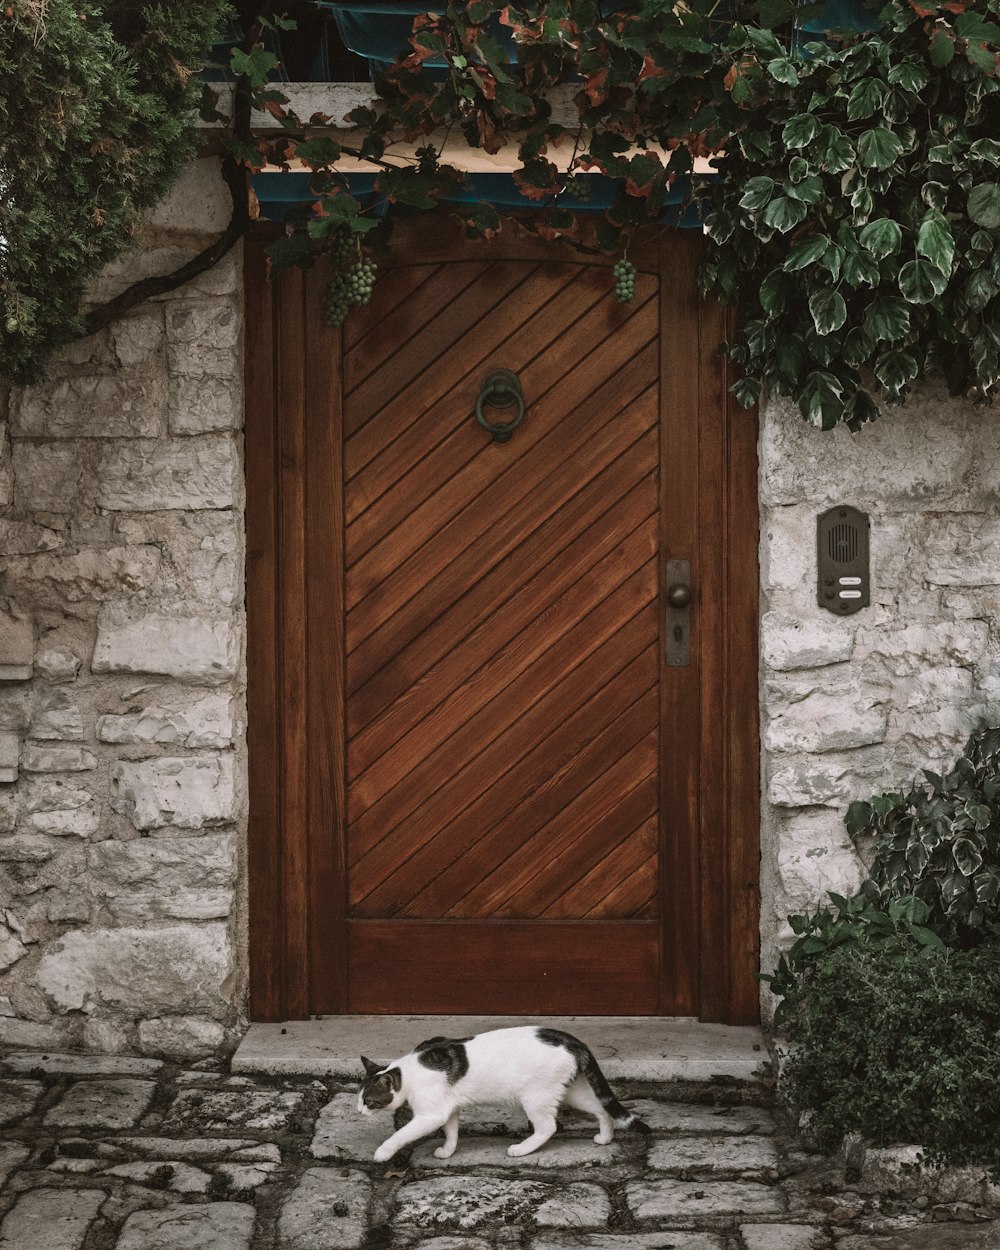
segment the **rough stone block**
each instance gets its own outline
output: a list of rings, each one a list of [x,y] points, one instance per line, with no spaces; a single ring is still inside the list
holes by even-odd
[[[0,681],[22,681],[30,679],[33,674],[34,633],[32,616],[6,611],[0,611]]]
[[[744,1135],[738,1136],[721,1135],[717,1136],[691,1136],[652,1143],[649,1155],[649,1166],[655,1170],[666,1171],[687,1171],[703,1173],[770,1173],[777,1167],[779,1156],[774,1143],[766,1137]]]
[[[56,1105],[46,1113],[43,1122],[47,1127],[65,1129],[74,1128],[102,1128],[118,1130],[134,1127],[152,1102],[156,1087],[155,1082],[129,1078],[80,1082],[71,1086]]]
[[[233,956],[230,936],[225,924],[213,923],[201,925],[189,924],[153,929],[126,928],[75,930],[64,934],[47,948],[38,965],[37,984],[62,1011],[80,1010],[88,1001],[143,1017],[181,1014],[220,1016],[229,1008]]]
[[[219,606],[242,604],[244,594],[243,563],[239,518],[233,513],[225,511],[201,511],[188,513],[174,512],[149,513],[137,515],[121,514],[115,518],[114,530],[128,544],[155,544],[163,554],[158,591],[161,600],[172,599],[178,602],[198,601]]]
[[[27,772],[43,773],[91,771],[96,767],[96,760],[92,753],[79,746],[45,745],[29,742],[24,747],[22,754],[22,765]]]
[[[773,1134],[777,1129],[772,1113],[766,1109],[752,1106],[740,1106],[720,1107],[668,1102],[643,1098],[628,1100],[629,1107],[655,1132],[669,1132],[707,1134],[749,1134],[760,1135]]]
[[[92,1016],[85,1022],[83,1032],[83,1042],[84,1046],[97,1052],[111,1054],[121,1054],[130,1049],[130,1040],[128,1032],[118,1024],[111,1020]]]
[[[285,1129],[302,1104],[302,1092],[271,1089],[237,1088],[211,1091],[185,1090],[177,1095],[164,1122],[164,1127],[175,1130],[214,1133],[250,1130],[273,1131]]]
[[[667,1235],[662,1232],[650,1233],[615,1233],[574,1231],[570,1233],[543,1233],[530,1242],[531,1250],[668,1250],[718,1250],[726,1250],[726,1243],[718,1234],[703,1232],[687,1232],[672,1230]],[[428,1250],[425,1244],[419,1250]]]
[[[38,1081],[7,1081],[0,1081],[0,1128],[10,1127],[22,1119],[34,1109],[41,1097],[45,1087]]]
[[[242,424],[242,395],[232,376],[215,377],[211,374],[189,375],[172,376],[169,385],[169,426],[171,433],[178,435],[200,434],[218,431],[239,429]]]
[[[168,509],[230,509],[237,498],[239,460],[235,441],[230,435],[206,434],[196,439],[119,441],[108,445],[101,459],[101,476],[97,484],[96,501],[99,506],[114,511],[150,511]]]
[[[177,614],[145,611],[137,605],[110,603],[103,606],[98,618],[98,632],[92,664],[93,672],[153,673],[174,677],[179,680],[217,684],[236,676],[240,643],[235,622],[230,616]]]
[[[762,583],[770,592],[785,591],[794,595],[796,602],[811,613],[814,612],[816,576],[815,519],[817,509],[808,504],[773,508],[764,511],[761,518],[760,562]]]
[[[62,810],[44,811],[31,814],[30,825],[39,832],[58,837],[77,837],[83,839],[91,837],[99,829],[99,818],[95,807],[90,806]]]
[[[255,1213],[252,1205],[232,1202],[174,1205],[162,1210],[139,1210],[126,1219],[115,1250],[249,1250],[253,1234]]]
[[[149,231],[140,231],[133,246],[119,258],[109,263],[89,287],[89,298],[96,303],[103,303],[121,293],[129,285],[144,278],[174,272],[192,259],[199,249],[197,242],[164,244],[149,235]],[[175,301],[203,296],[217,296],[236,293],[241,283],[240,257],[242,249],[238,246],[215,265],[176,289],[151,298],[151,302]]]
[[[30,1247],[34,1250],[80,1250],[91,1224],[108,1195],[107,1191],[98,1189],[38,1188],[21,1194],[0,1225],[0,1246],[14,1250]]]
[[[434,1158],[433,1151],[439,1141],[422,1142],[415,1148],[411,1161],[414,1166],[427,1169],[451,1169],[464,1167],[490,1167],[506,1171],[515,1168],[533,1170],[578,1168],[584,1166],[596,1168],[605,1168],[623,1162],[623,1150],[618,1142],[600,1146],[589,1140],[551,1141],[533,1154],[514,1158],[506,1153],[512,1141],[510,1137],[478,1138],[460,1135],[458,1147],[449,1159]]]
[[[38,676],[53,684],[75,681],[81,667],[81,659],[67,648],[63,647],[41,649],[35,657],[35,669]]]
[[[876,659],[885,671],[896,676],[921,675],[928,667],[949,668],[975,665],[984,658],[989,637],[989,626],[986,620],[944,620],[892,626],[862,626],[858,629],[856,659]]]
[[[0,731],[0,783],[7,784],[16,782],[18,778],[18,773],[20,746],[18,734],[6,731]]]
[[[195,748],[210,747],[221,748],[231,745],[233,740],[232,698],[226,693],[206,695],[178,706],[164,706],[154,702],[140,711],[117,715],[104,715],[97,719],[97,736],[100,741],[128,745],[161,744]]]
[[[232,212],[231,196],[221,176],[217,158],[207,157],[187,163],[167,194],[149,213],[146,222],[148,226],[159,230],[216,235],[222,232],[229,223]]]
[[[5,971],[12,966],[27,953],[27,949],[17,935],[5,924],[0,923],[0,971]]]
[[[114,810],[129,816],[137,829],[144,830],[171,827],[194,829],[235,820],[238,814],[233,756],[225,755],[216,757],[166,758],[139,762],[118,762],[111,768],[111,803]]]
[[[392,1129],[376,1117],[363,1117],[357,1111],[357,1095],[348,1091],[336,1094],[321,1110],[317,1120],[311,1146],[311,1153],[314,1158],[370,1162],[375,1150],[389,1134]]]
[[[88,875],[105,909],[116,920],[124,923],[171,919],[209,920],[227,917],[232,909],[236,869],[235,837],[229,833],[196,838],[136,839],[129,841],[105,840],[88,849]]]
[[[30,731],[31,738],[38,740],[79,741],[85,736],[80,708],[72,702],[66,692],[58,689],[54,690],[40,689],[35,696]]]
[[[364,1244],[370,1183],[364,1173],[334,1168],[311,1168],[305,1172],[296,1187],[284,1202],[278,1220],[278,1237],[281,1250],[327,1250],[335,1245],[340,1250],[352,1250]]]
[[[830,890],[849,896],[859,890],[863,874],[861,862],[850,843],[840,811],[819,808],[797,813],[779,825],[778,832],[778,874],[791,907],[807,906],[822,901]]]
[[[720,1181],[638,1180],[627,1184],[627,1198],[629,1209],[637,1219],[677,1220],[681,1222],[716,1216],[760,1215],[779,1214],[785,1210],[785,1199],[780,1190],[755,1182]]]
[[[104,548],[17,557],[0,562],[0,568],[6,584],[11,590],[41,608],[60,610],[70,603],[97,602],[119,596],[124,592],[141,592],[156,587],[161,557],[158,549],[152,546],[131,548],[111,546]]]
[[[887,714],[885,708],[874,703],[875,695],[847,692],[830,694],[818,692],[810,695],[789,707],[770,720],[765,731],[765,744],[769,751],[802,751],[819,753],[866,746],[884,741],[886,736]]]
[[[396,1195],[398,1224],[430,1229],[454,1227],[463,1230],[471,1230],[525,1222],[539,1203],[555,1195],[552,1185],[533,1181],[469,1175],[438,1177],[417,1181],[401,1188]],[[301,1250],[313,1250],[305,1245]]]
[[[201,1058],[212,1054],[224,1043],[226,1034],[222,1025],[195,1017],[170,1016],[140,1021],[138,1030],[140,1050],[145,1054],[165,1055],[174,1058]]]
[[[0,863],[41,864],[52,858],[57,849],[48,838],[41,835],[31,834],[18,834],[13,836],[0,839]]]
[[[239,344],[241,328],[241,320],[236,306],[229,301],[216,300],[173,304],[167,311],[166,325],[167,339],[171,345],[187,349],[189,345],[197,350],[234,353]]]
[[[994,513],[981,514],[961,513],[948,517],[940,517],[931,527],[926,543],[926,563],[922,574],[932,586],[955,587],[986,587],[1000,585],[1000,563],[997,559],[997,550],[1000,543],[1000,518]]]
[[[194,1193],[204,1193],[208,1190],[212,1180],[211,1174],[199,1168],[177,1160],[162,1161],[142,1161],[117,1165],[103,1170],[103,1175],[117,1177],[140,1184],[150,1184],[162,1190],[165,1180],[171,1192],[183,1194]]]
[[[742,1225],[740,1230],[746,1250],[825,1250],[829,1243],[824,1229],[802,1225],[780,1224]]]
[[[773,669],[783,671],[825,666],[849,660],[853,651],[854,631],[848,622],[831,617],[827,620],[816,616],[791,617],[775,612],[768,612],[761,618],[761,644],[764,663]]]
[[[151,361],[148,353],[135,367],[102,374],[81,374],[60,378],[16,392],[12,409],[12,431],[19,436],[56,438],[160,437],[166,430],[167,398],[167,378],[164,363]],[[128,357],[143,349],[143,335],[133,333],[123,336],[123,349]],[[149,317],[137,319],[139,325],[148,331]],[[153,350],[161,340],[159,331]]]
[[[884,786],[894,774],[891,752],[878,747],[841,754],[828,753],[820,756],[779,757],[770,762],[767,791],[768,799],[775,806],[785,808],[828,806],[844,809],[850,800],[867,795]]]
[[[596,1184],[577,1183],[568,1185],[548,1198],[539,1205],[535,1213],[535,1222],[539,1228],[579,1229],[605,1227],[611,1214],[610,1200],[606,1192]]]
[[[82,1054],[50,1052],[43,1055],[35,1054],[16,1054],[4,1056],[4,1065],[7,1070],[16,1073],[27,1073],[37,1069],[47,1074],[75,1077],[86,1076],[151,1076],[164,1067],[161,1060],[131,1056],[112,1056],[97,1054]]]
[[[27,513],[40,511],[60,515],[76,512],[88,490],[92,491],[95,477],[99,470],[101,447],[97,443],[91,446],[69,441],[18,441],[13,444],[12,453],[15,487],[15,503],[20,511]]]

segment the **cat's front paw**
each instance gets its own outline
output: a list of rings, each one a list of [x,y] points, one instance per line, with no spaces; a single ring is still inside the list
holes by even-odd
[[[433,1154],[435,1158],[444,1159],[451,1157],[455,1150],[456,1146],[450,1146],[443,1145],[434,1149]]]
[[[522,1142],[516,1143],[508,1147],[507,1152],[509,1156],[516,1157],[522,1157],[532,1152],[534,1147],[529,1146]]]
[[[613,1139],[613,1132],[606,1133],[599,1132],[593,1139],[596,1144],[603,1145],[611,1143]]]
[[[395,1150],[383,1144],[375,1150],[373,1158],[375,1162],[380,1163],[388,1162],[394,1156]]]

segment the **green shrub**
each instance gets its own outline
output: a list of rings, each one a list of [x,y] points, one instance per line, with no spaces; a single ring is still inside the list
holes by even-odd
[[[889,899],[914,895],[928,905],[926,920],[949,944],[972,946],[989,934],[1000,919],[1000,729],[993,728],[972,736],[952,771],[943,777],[924,769],[925,785],[914,785],[907,794],[893,792],[876,796],[869,802],[851,803],[845,820],[851,837],[870,836],[875,839],[870,877]]]
[[[846,1132],[858,1132],[873,1143],[914,1142],[923,1145],[928,1163],[979,1163],[1000,1171],[1000,948],[986,944],[972,950],[933,949],[902,933],[879,941],[853,941],[829,950],[808,969],[787,1014],[787,1034],[796,1045],[784,1072],[792,1102],[814,1110],[813,1126],[820,1144],[831,1149]]]

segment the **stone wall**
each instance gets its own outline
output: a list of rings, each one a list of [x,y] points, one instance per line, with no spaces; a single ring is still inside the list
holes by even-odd
[[[245,765],[241,299],[240,256],[235,251],[216,268],[64,351],[45,385],[5,395],[0,460],[0,987],[0,1042],[32,1046],[202,1054],[220,1044],[239,1022],[245,976],[238,887],[246,811]],[[213,160],[198,163],[150,219],[132,254],[106,271],[93,295],[106,299],[140,275],[173,270],[227,224],[229,203]]]
[[[950,764],[971,730],[1000,722],[1000,473],[996,414],[929,387],[855,436],[842,429],[826,434],[808,427],[788,405],[773,402],[763,417],[761,440],[761,678],[763,779],[762,890],[763,967],[772,968],[778,943],[790,936],[784,917],[819,902],[829,889],[850,893],[861,881],[862,865],[844,829],[843,816],[850,800],[905,785],[923,768]],[[836,503],[850,503],[871,514],[872,606],[840,619],[818,607],[816,599],[816,515]]]

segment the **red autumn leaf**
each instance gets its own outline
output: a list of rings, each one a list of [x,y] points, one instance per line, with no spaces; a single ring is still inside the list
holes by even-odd
[[[727,91],[731,90],[737,79],[739,72],[739,67],[734,63],[727,72],[724,78],[724,86]]]
[[[649,78],[665,76],[667,71],[658,65],[653,59],[649,53],[646,53],[642,66],[637,78],[637,81],[641,82]]]
[[[607,96],[606,86],[609,70],[605,67],[584,80],[584,92],[591,105],[595,107],[603,103]]]
[[[480,77],[480,89],[488,100],[494,100],[496,96],[496,79],[486,66],[479,65],[475,65],[471,67]]]

